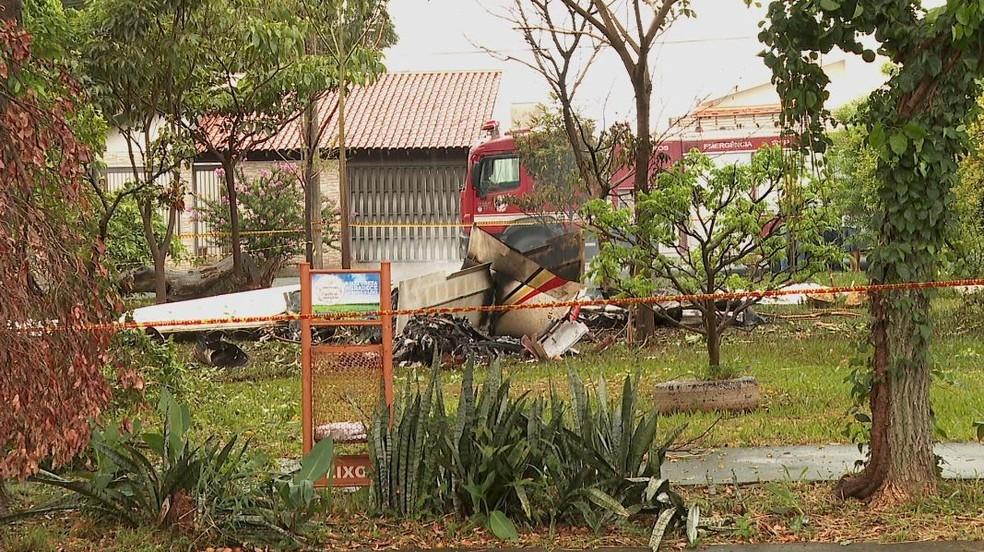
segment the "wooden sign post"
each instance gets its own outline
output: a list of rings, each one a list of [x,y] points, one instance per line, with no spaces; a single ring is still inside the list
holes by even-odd
[[[391,409],[393,402],[392,343],[393,339],[390,287],[390,264],[384,261],[377,270],[314,270],[306,263],[301,265],[302,426],[303,453],[307,454],[318,440],[329,437],[334,440],[336,453],[330,485],[338,487],[368,486],[371,463],[367,454],[354,451],[365,446],[369,423],[378,403],[381,380],[385,401]],[[363,329],[367,327],[379,327],[379,343],[357,344],[344,337],[346,331]],[[327,343],[314,343],[313,331],[319,328],[335,329]],[[320,481],[319,486],[327,485],[327,481]]]

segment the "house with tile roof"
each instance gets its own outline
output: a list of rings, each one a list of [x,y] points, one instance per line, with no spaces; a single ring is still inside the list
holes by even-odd
[[[459,221],[459,190],[466,174],[469,148],[480,140],[483,126],[493,115],[501,76],[499,71],[453,71],[445,72],[397,72],[384,74],[371,85],[353,88],[345,98],[346,152],[353,262],[396,261],[400,262],[437,262],[458,258],[457,229],[451,225]],[[248,177],[279,163],[301,163],[303,123],[299,117],[256,147],[239,166]],[[339,204],[338,151],[338,95],[330,92],[319,102],[319,115],[325,126],[320,145],[322,152],[321,195]],[[204,199],[220,198],[222,185],[215,171],[218,165],[208,153],[202,153],[184,175],[189,184],[188,210]],[[211,230],[191,216],[182,216],[179,229],[187,246],[199,257],[217,257],[223,253],[204,236]],[[125,147],[118,147],[111,135],[106,156],[108,188],[120,185],[128,173],[120,168],[128,166]],[[326,251],[326,264],[335,265],[340,261],[338,251]]]

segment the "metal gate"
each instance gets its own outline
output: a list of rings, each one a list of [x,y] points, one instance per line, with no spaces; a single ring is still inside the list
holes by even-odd
[[[216,231],[209,222],[200,219],[199,211],[205,201],[214,202],[221,199],[225,184],[215,170],[219,168],[219,164],[212,164],[194,163],[191,185],[191,201],[190,207],[194,213],[191,219],[192,228],[191,232],[195,256],[204,259],[216,259],[228,254],[228,246],[222,245],[228,242],[228,240],[223,241],[222,237],[212,233]]]
[[[134,167],[126,166],[127,167],[118,166],[116,167],[108,167],[103,170],[102,179],[102,189],[108,194],[114,194],[129,188],[134,181],[133,174]],[[180,235],[182,231],[182,220],[179,212],[175,222],[174,235]],[[159,207],[157,211],[162,220],[166,222],[170,211],[169,207]],[[166,185],[168,180],[174,177],[168,172],[157,177],[156,181],[162,185]],[[140,166],[135,168],[138,173],[143,173],[144,167]]]
[[[348,163],[352,233],[352,252],[356,262],[376,262],[385,260],[399,262],[446,261],[460,259],[457,241],[459,229],[459,187],[464,180],[466,168],[463,163],[406,162],[392,163],[378,162]]]

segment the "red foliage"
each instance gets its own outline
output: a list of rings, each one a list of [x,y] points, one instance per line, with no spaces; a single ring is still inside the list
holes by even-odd
[[[106,322],[112,319],[118,302],[106,280],[106,271],[98,262],[99,250],[88,228],[89,209],[84,179],[88,149],[76,139],[69,124],[75,108],[70,98],[79,92],[72,80],[52,63],[32,57],[30,35],[10,22],[0,22],[0,233],[0,478],[24,478],[35,472],[43,460],[57,466],[66,463],[89,442],[89,421],[109,399],[109,389],[102,375],[110,333],[81,330],[79,325]]]

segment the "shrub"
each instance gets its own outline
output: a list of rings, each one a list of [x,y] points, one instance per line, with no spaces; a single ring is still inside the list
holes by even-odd
[[[152,405],[158,404],[162,393],[166,392],[179,399],[184,398],[186,366],[179,361],[170,341],[160,343],[139,330],[128,330],[115,333],[112,338],[109,351],[109,361],[104,370],[104,374],[112,387],[112,397],[108,410],[124,412],[133,410],[134,406],[146,402]]]
[[[425,391],[405,389],[391,416],[385,405],[377,410],[369,435],[370,455],[374,461],[373,498],[378,510],[400,517],[414,517],[428,513],[443,514],[449,512],[482,520],[499,538],[515,537],[514,519],[534,524],[561,522],[589,526],[597,532],[607,522],[644,512],[664,515],[663,529],[683,512],[683,502],[659,475],[666,448],[677,432],[662,441],[657,440],[656,413],[642,414],[637,402],[638,377],[626,377],[620,399],[610,402],[604,382],[600,381],[595,393],[590,392],[576,374],[570,373],[569,384],[573,398],[572,411],[556,393],[532,399],[525,393],[513,397],[508,378],[504,379],[497,363],[493,363],[486,381],[475,391],[472,362],[464,370],[457,408],[452,415],[445,409],[439,372],[435,364]]]
[[[106,243],[106,263],[121,273],[141,267],[154,265],[143,230],[143,225],[140,213],[135,201],[130,197],[120,203],[109,222]],[[173,237],[171,243],[169,257],[176,261],[180,260],[188,253],[178,237]],[[166,224],[160,215],[155,213],[152,224],[156,235],[163,236],[166,230]]]
[[[250,453],[248,441],[240,444],[236,436],[223,443],[213,436],[197,442],[190,437],[191,411],[165,391],[161,393],[159,411],[162,431],[143,432],[138,420],[132,432],[121,434],[114,427],[94,432],[91,447],[94,470],[73,479],[43,470],[33,480],[71,491],[66,498],[30,511],[17,514],[21,516],[61,509],[78,509],[101,518],[108,518],[133,527],[166,527],[204,539],[240,543],[301,544],[312,515],[325,509],[326,499],[313,485],[329,472],[333,453],[332,440],[323,440],[302,460],[300,470],[290,475],[266,473],[266,459]]]
[[[958,304],[954,306],[947,306],[946,310],[938,314],[937,327],[943,335],[974,335],[984,333],[984,291],[976,291],[965,295],[961,293],[957,295]]]
[[[241,170],[237,175],[237,194],[240,210],[243,250],[264,262],[283,262],[304,252],[304,195],[301,176],[295,166],[281,162],[271,170],[261,170],[255,178],[247,178]],[[198,213],[193,214],[211,225],[215,233],[211,239],[215,244],[226,248],[231,247],[228,198],[224,193],[219,201],[204,201]],[[326,199],[321,208],[321,215],[324,222],[324,244],[331,245],[337,241],[334,222],[336,217],[334,205]]]
[[[680,295],[698,294],[709,295],[738,290],[768,291],[809,279],[844,257],[842,251],[825,241],[824,234],[837,229],[835,212],[828,207],[824,188],[816,180],[800,178],[805,168],[798,156],[791,157],[778,146],[762,146],[745,165],[715,166],[710,157],[695,150],[659,176],[651,191],[636,193],[634,208],[616,208],[609,200],[591,200],[581,212],[601,238],[599,253],[592,261],[591,273],[623,295],[633,297],[653,296],[665,285]],[[761,298],[751,297],[733,301],[695,300],[686,305],[700,312],[700,322],[676,321],[659,303],[653,306],[670,322],[703,338],[707,346],[709,379],[720,379],[727,374],[720,362],[722,335],[738,323]]]

